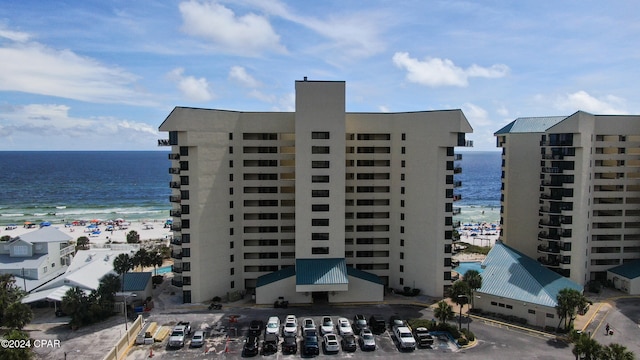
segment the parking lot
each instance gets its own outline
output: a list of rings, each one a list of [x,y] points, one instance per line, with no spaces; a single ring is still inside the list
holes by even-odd
[[[226,308],[218,312],[206,311],[194,313],[184,313],[151,315],[146,321],[154,321],[163,326],[172,326],[179,321],[190,321],[193,333],[197,330],[204,330],[207,334],[204,346],[196,348],[189,347],[189,339],[183,348],[169,348],[167,339],[152,345],[135,345],[129,352],[127,359],[148,359],[151,354],[155,358],[189,359],[196,358],[224,358],[235,359],[243,358],[243,346],[251,320],[261,320],[266,323],[269,316],[278,316],[282,323],[288,314],[297,315],[299,326],[304,318],[312,318],[318,326],[323,315],[330,315],[335,323],[338,317],[344,317],[352,321],[356,314],[363,314],[368,319],[371,314],[382,314],[387,321],[392,315],[404,319],[421,318],[432,319],[432,311],[419,306],[403,305],[339,306],[322,305],[318,306],[292,307],[285,309],[259,308]],[[516,353],[523,359],[573,359],[570,347],[549,338],[531,336],[526,334],[516,334],[513,329],[497,327],[475,322],[471,327],[480,339],[477,346],[471,349],[459,349],[445,338],[437,338],[432,349],[419,349],[407,352],[400,351],[396,340],[389,329],[383,333],[375,336],[376,351],[363,352],[358,345],[356,352],[348,353],[341,350],[337,353],[324,354],[320,340],[320,354],[316,357],[346,357],[357,359],[368,357],[385,358],[419,358],[512,359]],[[306,357],[301,354],[302,337],[298,335],[298,352],[294,355],[283,355],[280,346],[277,353],[270,355],[259,354],[255,357],[284,358],[295,358]],[[216,331],[216,324],[224,325],[229,336],[222,332]],[[229,322],[230,317],[236,317],[238,322]]]

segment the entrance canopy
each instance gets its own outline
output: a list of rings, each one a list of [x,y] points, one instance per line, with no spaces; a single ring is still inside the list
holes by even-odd
[[[296,292],[302,292],[325,291],[347,291],[348,287],[347,266],[344,258],[333,258],[329,259],[296,259]]]

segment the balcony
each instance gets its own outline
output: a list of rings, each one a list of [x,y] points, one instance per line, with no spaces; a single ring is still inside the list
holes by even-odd
[[[172,272],[175,273],[182,273],[183,271],[183,270],[181,266],[177,266],[173,265],[171,267]]]
[[[560,265],[560,261],[556,259],[550,259],[543,257],[539,257],[538,260],[542,265],[549,267],[559,267]]]
[[[454,207],[452,210],[452,215],[460,215],[461,213],[461,208],[459,207]]]
[[[546,232],[539,232],[538,237],[539,240],[543,240],[560,241],[560,235],[558,234],[550,234]]]
[[[171,231],[179,231],[177,232],[181,231],[181,227],[182,228],[180,224],[172,224],[171,227]]]
[[[560,248],[558,247],[551,247],[540,245],[538,245],[537,249],[539,253],[543,253],[558,254],[560,253]]]
[[[561,222],[557,220],[546,220],[540,219],[539,221],[539,225],[549,227],[559,227],[561,226]]]
[[[180,210],[170,210],[170,216],[175,217],[181,217],[181,213],[182,214]]]
[[[462,185],[462,181],[456,180],[458,181],[454,181],[453,183],[453,187],[455,188],[463,186]]]
[[[171,282],[172,285],[178,287],[183,287],[183,283],[182,280],[174,279],[172,279]]]
[[[180,159],[180,154],[178,153],[169,153],[168,155],[168,159],[171,160],[176,160]]]
[[[175,237],[177,238],[174,238],[169,242],[173,245],[182,245],[182,241],[180,237]]]
[[[73,246],[67,246],[63,248],[60,249],[60,257],[67,256],[65,255],[73,254],[75,251],[75,246],[71,245]]]
[[[455,154],[453,155],[453,159],[454,161],[458,161],[462,160],[462,154]]]
[[[171,257],[174,259],[182,259],[183,255],[182,257],[182,253],[181,251],[179,252],[175,252],[177,253],[172,252]]]
[[[460,167],[454,167],[453,172],[454,174],[458,174],[462,173],[462,168]]]
[[[462,200],[462,195],[460,194],[454,194],[452,199],[455,203],[455,201],[459,201]]]
[[[175,188],[177,189],[181,187],[181,186],[180,182],[174,181],[173,181],[169,183],[169,187],[171,188]]]
[[[169,198],[169,200],[170,202],[179,203],[181,202],[181,196],[179,195],[171,195]]]
[[[547,173],[556,174],[562,173],[563,170],[561,168],[557,167],[543,167],[542,170],[543,173]]]
[[[169,174],[180,174],[180,168],[176,167],[174,168],[169,168],[168,170]]]
[[[170,146],[172,145],[169,139],[158,139],[158,146]]]

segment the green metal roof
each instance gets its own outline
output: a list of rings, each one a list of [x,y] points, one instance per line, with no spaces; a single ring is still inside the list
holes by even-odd
[[[615,267],[608,270],[608,271],[626,278],[629,279],[634,279],[640,277],[640,260],[635,260]]]
[[[321,285],[344,284],[348,284],[346,260],[343,258],[330,258],[326,259],[296,259],[296,285]]]
[[[550,117],[528,117],[518,118],[494,133],[494,135],[497,135],[509,133],[539,133],[544,132],[561,121],[567,118],[566,116],[554,116]]]
[[[257,278],[256,283],[256,287],[260,287],[271,283],[276,282],[295,275],[296,274],[294,266],[290,266],[283,269],[267,274],[261,276]]]
[[[582,292],[584,287],[558,274],[542,265],[537,261],[500,242],[497,242],[491,250],[482,264],[484,270],[481,274],[482,280],[482,286],[477,292],[555,308],[557,304],[557,295],[563,288],[569,288]]]
[[[365,280],[371,282],[380,284],[384,284],[381,279],[377,275],[357,269],[353,267],[347,267],[347,272],[349,276],[351,276]]]
[[[123,292],[139,291],[143,291],[146,287],[150,280],[152,276],[152,272],[127,272],[124,276],[124,285]]]

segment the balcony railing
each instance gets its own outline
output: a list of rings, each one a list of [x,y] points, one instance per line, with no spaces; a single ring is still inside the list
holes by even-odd
[[[458,181],[454,181],[453,183],[453,187],[455,188],[463,186],[462,185],[462,181],[456,180]]]
[[[462,167],[454,167],[453,171],[455,175],[456,174],[462,173]]]
[[[171,146],[171,144],[169,139],[158,139],[158,146]]]
[[[172,195],[169,197],[169,201],[172,202],[177,202],[177,203],[181,202],[181,196],[179,195]]]
[[[182,257],[182,252],[173,253],[172,251],[171,257],[175,259],[182,259],[183,255]]]
[[[461,214],[461,208],[459,207],[454,207],[452,210],[452,215],[457,215]]]
[[[560,248],[556,247],[551,247],[540,245],[539,244],[537,248],[539,252],[546,253],[559,254],[560,250]]]
[[[175,217],[181,217],[181,213],[182,214],[180,210],[170,210],[170,216]]]
[[[168,159],[171,160],[176,160],[180,159],[180,154],[178,153],[169,153],[168,155]]]
[[[452,200],[454,201],[458,201],[462,200],[462,195],[460,194],[454,194]]]
[[[180,182],[174,181],[173,181],[169,183],[169,187],[172,188],[180,188],[181,186]]]
[[[181,225],[179,224],[172,224],[171,226],[171,230],[174,231],[181,231]]]
[[[454,154],[453,156],[453,160],[456,161],[462,160],[462,154]]]
[[[543,257],[539,257],[538,260],[542,265],[553,267],[559,267],[560,265],[560,261],[556,259],[550,259]]]
[[[169,168],[168,171],[170,174],[180,174],[180,168],[176,168],[178,167],[174,168]]]
[[[182,241],[180,237],[175,237],[177,238],[173,238],[170,242],[171,244],[176,245],[182,245]]]
[[[560,239],[560,235],[558,234],[549,234],[545,232],[539,232],[538,237],[539,239],[550,240],[559,241]]]
[[[183,271],[182,267],[177,266],[173,265],[172,265],[171,269],[173,273],[182,273]]]
[[[75,250],[75,247],[73,246],[68,246],[61,249],[60,250],[60,255],[61,257],[64,256],[71,254],[73,254]]]

